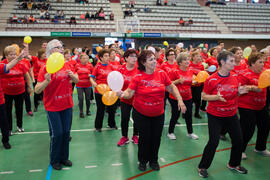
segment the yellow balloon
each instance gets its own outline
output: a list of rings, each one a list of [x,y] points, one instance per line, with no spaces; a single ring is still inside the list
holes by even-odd
[[[96,87],[98,92],[103,95],[104,93],[111,90],[107,84],[98,84]]]
[[[243,52],[243,56],[246,58],[248,58],[252,51],[253,50],[249,47],[246,47]]]
[[[47,60],[46,67],[47,72],[51,74],[58,72],[64,65],[65,61],[63,54],[56,52],[52,54],[51,54]]]
[[[168,42],[166,41],[164,41],[163,44],[164,46],[168,46]]]
[[[110,106],[112,105],[117,101],[118,97],[114,91],[108,91],[104,93],[102,97],[102,101],[105,105]]]
[[[12,47],[13,45],[16,49],[16,55],[18,56],[20,53],[20,47],[16,44],[12,44]]]
[[[32,38],[29,36],[25,36],[24,38],[24,42],[28,44],[30,44],[32,42]]]
[[[97,46],[96,49],[97,52],[99,52],[102,48],[103,47]]]
[[[209,75],[206,71],[200,71],[197,75],[195,79],[195,80],[199,83],[205,82]]]
[[[258,87],[261,88],[265,88],[269,86],[270,86],[270,69],[267,70],[264,71],[264,73],[263,71],[259,77],[258,82]]]

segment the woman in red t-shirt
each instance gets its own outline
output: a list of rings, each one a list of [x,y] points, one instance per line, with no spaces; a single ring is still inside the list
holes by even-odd
[[[238,80],[230,73],[234,68],[235,63],[234,60],[234,55],[230,52],[226,51],[222,51],[217,58],[219,66],[219,70],[208,78],[204,84],[204,90],[203,88],[202,98],[208,101],[207,112],[208,118],[209,140],[203,152],[202,158],[200,162],[198,167],[199,175],[204,178],[208,176],[207,170],[210,166],[214,157],[219,141],[221,131],[223,127],[226,127],[229,133],[232,140],[232,146],[230,160],[227,166],[230,169],[246,175],[247,171],[244,167],[240,166],[241,161],[242,145],[243,142],[241,130],[240,123],[237,116],[238,100],[238,94],[242,94],[247,92],[247,88],[243,87],[238,87]]]
[[[73,72],[69,65],[65,62],[63,67],[57,72],[52,74],[49,74],[46,69],[46,65],[41,68],[39,74],[38,78],[38,82],[35,88],[35,92],[38,94],[44,91],[44,95],[43,100],[44,106],[47,113],[50,135],[51,142],[50,153],[50,163],[54,169],[58,170],[62,170],[62,165],[67,166],[72,166],[72,163],[69,159],[69,145],[70,133],[72,118],[72,110],[73,104],[72,91],[72,87],[71,82],[77,83],[78,79],[77,75],[73,73]],[[64,54],[64,49],[62,43],[58,40],[55,39],[50,41],[47,45],[46,52],[46,56],[49,57],[52,53],[57,52]]]
[[[42,67],[44,66],[47,60],[46,55],[46,49],[42,48],[38,50],[37,56],[31,56],[31,61],[32,61],[34,77],[33,84],[34,88],[36,86],[39,72],[41,68]],[[41,94],[34,93],[34,112],[37,112],[40,101],[42,101],[43,97],[43,92],[39,93]]]
[[[17,123],[17,131],[20,132],[24,132],[24,129],[22,128],[23,122],[23,104],[25,88],[25,83],[26,81],[28,88],[27,88],[29,95],[33,91],[32,88],[30,77],[28,73],[28,70],[24,64],[20,63],[17,63],[7,74],[3,74],[1,77],[3,90],[6,102],[7,117],[9,125],[10,135],[12,131],[12,115],[13,99],[15,102],[15,108]],[[2,61],[2,63],[7,64],[17,58],[16,53],[16,47],[12,46],[7,46],[4,51],[6,58],[6,59]]]
[[[90,99],[92,86],[90,80],[90,76],[93,70],[93,66],[90,62],[89,64],[89,59],[88,55],[85,54],[80,56],[80,63],[78,63],[75,67],[75,71],[78,75],[79,79],[79,81],[76,85],[79,103],[80,115],[81,118],[84,118],[83,108],[83,104],[84,98],[83,94],[85,94],[86,108],[86,115],[89,116],[91,115],[90,110]]]
[[[175,84],[182,98],[187,109],[187,110],[184,115],[185,123],[186,121],[187,132],[188,132],[187,136],[193,139],[198,139],[197,135],[193,133],[192,122],[192,98],[191,87],[193,79],[193,72],[187,67],[189,67],[189,63],[190,57],[189,53],[180,53],[177,57],[176,62],[177,60],[178,67],[169,73],[169,76],[174,84]],[[178,109],[177,104],[177,100],[171,93],[169,96],[169,101],[171,105],[172,112],[172,116],[171,117],[168,131],[168,135],[169,139],[175,140],[176,138],[174,131],[175,125],[180,116],[180,112]]]
[[[217,72],[218,68],[218,64],[217,60],[218,52],[217,48],[213,47],[215,48],[210,49],[210,54],[211,56],[206,59],[205,62],[206,64],[207,62],[209,68],[211,65],[215,65],[216,67],[216,71],[212,72],[209,72],[209,74],[214,74],[212,73]]]
[[[195,104],[195,112],[194,116],[197,118],[201,119],[202,118],[199,113],[199,112],[201,105],[201,95],[203,87],[203,83],[199,83],[199,85],[195,80],[191,88],[192,95],[192,99]],[[197,75],[200,71],[204,71],[204,67],[201,61],[202,60],[201,56],[199,52],[193,52],[191,55],[191,60],[189,66],[190,70],[192,70],[193,74],[193,76],[197,76]]]
[[[239,82],[242,86],[246,86],[248,89],[248,93],[244,94],[240,96],[238,102],[239,102],[239,106],[240,122],[242,130],[244,143],[243,142],[242,156],[243,160],[247,158],[245,152],[248,143],[252,137],[255,130],[256,125],[258,129],[257,132],[257,136],[256,145],[254,151],[265,156],[270,156],[270,152],[266,148],[267,140],[269,133],[270,124],[270,120],[266,103],[266,88],[262,89],[258,88],[258,81],[259,77],[263,70],[264,64],[264,56],[260,53],[252,53],[248,58],[249,67],[244,73],[240,74],[238,78]]]
[[[122,65],[122,66],[119,70],[119,72],[123,75],[124,79],[124,84],[122,90],[126,90],[132,79],[138,72],[137,65],[137,54],[136,50],[132,49],[128,49],[124,54],[124,56],[126,63]],[[121,127],[122,137],[118,143],[116,144],[119,146],[123,146],[129,142],[128,133],[128,125],[130,118],[130,113],[132,109],[132,105],[133,99],[127,99],[121,98],[120,102],[121,110]],[[138,144],[138,130],[135,125],[134,123],[133,132],[132,141],[134,144]]]
[[[78,60],[72,58],[71,55],[71,50],[69,49],[65,49],[64,54],[65,61],[67,62],[67,63],[71,68],[73,72],[75,71],[75,67],[77,64],[78,63],[77,60],[79,61],[80,61],[79,58],[79,54],[77,59]],[[76,83],[72,83],[72,91],[74,90],[75,84]]]
[[[0,115],[1,113],[0,120],[0,124],[2,136],[2,143],[5,149],[10,149],[11,147],[11,145],[9,143],[9,129],[8,124],[6,107],[5,103],[4,94],[2,87],[1,81],[2,79],[2,75],[5,74],[9,73],[9,70],[15,66],[18,62],[22,60],[22,58],[28,55],[28,47],[26,44],[26,48],[22,50],[21,54],[17,57],[8,63],[6,63],[8,64],[0,63],[0,78],[1,76],[0,83]],[[8,49],[7,48],[7,52],[9,55],[8,51],[11,51]]]
[[[157,69],[156,71],[156,66],[157,62],[153,52],[149,50],[145,50],[138,56],[138,65],[139,73],[133,77],[129,86],[124,92],[118,92],[118,95],[122,98],[129,99],[134,96],[133,103],[133,107],[134,107],[132,115],[139,132],[138,156],[139,162],[139,170],[144,171],[146,170],[146,164],[149,162],[150,167],[154,170],[159,170],[160,168],[158,162],[158,154],[161,138],[164,122],[164,102],[165,90],[170,92],[177,98],[178,104],[178,108],[182,110],[183,113],[185,113],[186,109],[181,97],[175,86],[171,82],[167,74],[163,70]]]
[[[110,55],[108,56],[110,56],[109,60],[109,64],[110,64],[114,71],[117,71],[121,66],[120,62],[116,60],[116,50],[114,49],[110,49]]]
[[[99,93],[96,87],[99,84],[107,84],[107,77],[110,72],[114,70],[113,69],[112,67],[109,63],[109,55],[110,51],[106,49],[101,49],[98,54],[100,59],[100,60],[96,65],[90,77],[90,81],[92,85],[95,89],[95,97],[97,108],[95,122],[95,128],[97,132],[101,132],[102,131],[103,121],[105,110],[105,105],[102,101],[102,94]],[[117,127],[115,121],[115,116],[116,108],[115,103],[114,105],[108,106],[107,105],[108,115],[108,124],[109,128],[116,129],[117,129]]]

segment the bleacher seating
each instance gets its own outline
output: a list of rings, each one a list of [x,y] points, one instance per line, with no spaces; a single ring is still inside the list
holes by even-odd
[[[57,23],[50,22],[49,20],[40,20],[39,17],[40,10],[21,10],[17,7],[19,7],[19,2],[16,3],[16,8],[12,11],[11,18],[13,14],[16,14],[18,18],[22,18],[24,15],[28,15],[33,14],[36,19],[37,19],[37,23],[22,24],[18,23],[8,23],[7,31],[12,31],[20,30],[25,31],[38,31],[42,30],[49,31],[72,31],[103,32],[115,32],[115,22],[109,20],[109,16],[111,12],[110,6],[108,0],[89,0],[89,4],[83,4],[77,3],[73,0],[63,0],[60,3],[55,0],[50,0],[51,8],[49,11],[51,15],[51,19],[55,15],[57,10],[63,10],[65,15],[65,19],[61,20]],[[105,20],[84,20],[80,19],[80,15],[87,12],[94,13],[101,8],[102,7],[106,15]],[[72,24],[68,24],[71,16],[75,16],[77,24],[76,25]]]
[[[166,6],[156,6],[156,0],[142,1],[144,0],[136,0],[135,7],[132,11],[133,11],[133,17],[125,17],[128,18],[138,18],[140,21],[140,32],[152,32],[175,33],[189,33],[193,32],[208,33],[221,33],[217,29],[217,27],[210,18],[203,10],[197,2],[196,0],[182,1],[177,1],[177,6],[172,6],[169,4]],[[193,20],[193,25],[189,26],[180,26],[178,22],[181,16],[186,22],[191,16]],[[121,2],[123,11],[128,7],[129,2],[130,1],[126,0]],[[152,11],[148,12],[144,12],[144,4]]]
[[[270,5],[256,3],[258,4],[244,3],[227,3],[227,5],[216,5],[210,4],[212,9],[226,25],[230,28],[233,33],[269,33],[270,31],[270,19],[269,15],[270,9]]]

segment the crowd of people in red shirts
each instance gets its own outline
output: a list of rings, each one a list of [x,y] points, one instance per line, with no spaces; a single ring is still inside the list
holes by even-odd
[[[104,115],[108,112],[108,128],[117,129],[115,118],[116,110],[120,106],[121,114],[121,137],[116,146],[122,147],[129,143],[128,128],[130,117],[135,121],[131,141],[138,146],[139,170],[145,171],[148,163],[153,170],[159,170],[158,155],[164,123],[164,115],[167,99],[171,107],[171,116],[167,135],[169,139],[176,140],[174,129],[182,112],[187,126],[187,137],[196,140],[200,137],[193,132],[192,123],[192,117],[201,119],[200,111],[207,111],[209,134],[209,140],[204,150],[202,158],[198,168],[199,176],[208,177],[207,170],[211,165],[220,138],[225,138],[228,132],[232,140],[231,158],[228,164],[228,168],[243,174],[248,172],[241,164],[241,160],[247,158],[245,151],[248,143],[254,134],[255,127],[258,127],[256,145],[254,151],[265,156],[270,156],[266,146],[270,126],[269,111],[269,88],[258,89],[258,80],[261,73],[265,70],[270,68],[270,48],[265,48],[262,52],[258,52],[255,46],[251,45],[252,51],[248,58],[244,58],[241,47],[232,47],[228,50],[224,50],[224,42],[212,48],[207,52],[207,48],[199,47],[186,50],[179,46],[163,48],[148,46],[143,50],[128,49],[124,52],[118,49],[115,43],[98,50],[97,63],[92,63],[88,54],[80,49],[65,49],[61,41],[55,39],[49,42],[42,43],[41,49],[37,51],[37,56],[30,55],[28,51],[28,45],[24,44],[24,49],[20,51],[14,46],[7,46],[4,50],[4,57],[0,64],[1,81],[0,92],[0,102],[2,141],[4,147],[10,150],[9,138],[13,133],[12,116],[12,104],[14,99],[15,105],[18,132],[23,133],[23,104],[25,100],[27,114],[32,116],[30,96],[34,91],[34,112],[38,112],[38,107],[42,100],[47,114],[51,140],[50,157],[50,163],[54,169],[61,170],[63,166],[73,166],[69,158],[69,143],[71,139],[70,132],[73,113],[73,91],[76,86],[79,102],[80,118],[91,115],[90,109],[91,101],[95,98],[97,108],[95,118],[95,132],[102,132]],[[105,105],[102,99],[102,94],[97,87],[101,84],[107,84],[108,74],[113,71],[119,71],[125,80],[122,90],[116,93],[120,100],[110,106]],[[46,69],[46,60],[53,52],[58,52],[64,55],[65,61],[64,67],[54,74],[49,74]],[[205,82],[198,82],[195,77],[202,71],[207,71],[210,75]],[[208,71],[205,65],[215,66],[215,71]],[[86,102],[86,107],[84,111],[84,98]],[[238,121],[237,111],[241,117]],[[196,106],[193,112],[193,102]]]

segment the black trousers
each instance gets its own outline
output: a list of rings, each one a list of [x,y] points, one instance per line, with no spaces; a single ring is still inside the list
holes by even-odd
[[[6,143],[9,142],[9,132],[8,123],[6,111],[6,106],[5,104],[1,104],[0,107],[0,125],[2,136],[2,143]]]
[[[243,147],[242,152],[245,152],[248,143],[254,134],[255,129],[256,125],[258,130],[257,132],[257,136],[255,149],[261,151],[265,150],[266,148],[267,139],[269,134],[270,124],[270,120],[269,115],[267,110],[267,106],[261,110],[254,110],[242,108],[239,108],[240,120],[243,136]]]
[[[77,88],[77,90],[79,105],[80,113],[83,113],[83,107],[84,99],[84,95],[82,94],[85,94],[86,108],[86,112],[89,112],[90,106],[90,102],[91,88]]]
[[[105,106],[102,101],[102,95],[98,93],[95,93],[95,97],[97,108],[95,122],[95,128],[97,129],[101,129],[103,124],[104,115],[105,111],[105,107],[107,107],[108,113],[108,126],[111,127],[116,127],[115,118],[116,106],[117,108],[116,104],[109,106]]]
[[[201,86],[197,86],[191,87],[192,95],[192,101],[194,102],[195,106],[195,114],[199,114],[199,112],[201,105],[201,95],[203,88],[202,84]]]
[[[139,133],[138,154],[138,158],[139,162],[147,163],[148,162],[157,162],[158,160],[158,153],[160,145],[162,132],[164,123],[164,114],[160,115],[161,116],[151,117],[145,116],[141,114],[135,109],[134,108],[132,114],[134,121],[135,121],[138,128]]]
[[[133,106],[129,104],[123,103],[125,102],[120,102],[121,112],[121,128],[122,136],[128,137],[128,125],[129,123],[131,110],[133,109]],[[138,135],[138,130],[136,126],[136,122],[134,120],[133,129],[133,135]]]
[[[43,92],[42,92],[39,94],[34,93],[34,107],[37,108],[38,108],[39,102],[40,101],[43,99]],[[37,83],[37,79],[35,79],[35,83],[33,83],[34,88],[35,87]]]
[[[25,91],[24,96],[25,104],[26,112],[32,111],[31,110],[31,104],[30,95],[27,90],[27,86],[28,88],[27,83],[25,83]]]
[[[180,111],[178,109],[178,104],[177,100],[176,100],[169,98],[169,101],[171,105],[171,113],[172,115],[170,120],[169,129],[168,133],[174,133],[174,130],[176,123],[180,116]],[[184,117],[186,124],[187,130],[189,134],[193,133],[192,122],[192,99],[184,101],[183,101],[187,109],[186,114],[185,112]]]
[[[166,104],[168,98],[169,100],[169,92],[165,91],[164,102],[164,110],[166,110]]]
[[[236,115],[229,117],[220,117],[214,116],[208,113],[207,112],[208,118],[208,123],[209,139],[207,144],[205,148],[204,149],[202,158],[200,162],[199,167],[200,168],[208,169],[210,166],[213,160],[217,147],[219,143],[220,134],[222,127],[226,127],[230,136],[232,141],[232,145],[230,158],[229,165],[232,166],[239,166],[241,162],[242,150],[243,139],[240,125],[240,121],[238,119],[237,115]]]
[[[23,107],[24,93],[17,95],[9,95],[5,94],[6,108],[8,123],[8,127],[11,132],[12,128],[12,113],[13,99],[15,102],[15,108],[17,123],[17,127],[22,128],[23,122],[22,123],[23,113]]]

